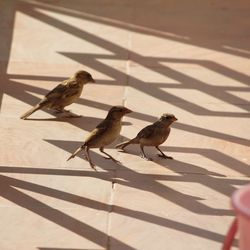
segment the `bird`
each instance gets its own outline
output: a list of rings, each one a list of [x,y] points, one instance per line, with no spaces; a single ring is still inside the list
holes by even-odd
[[[132,112],[131,110],[123,106],[113,106],[109,111],[106,117],[100,124],[96,126],[96,128],[92,130],[86,138],[83,145],[78,148],[67,160],[68,161],[73,158],[80,152],[81,152],[83,149],[85,158],[93,169],[96,170],[95,166],[91,160],[89,152],[90,148],[99,148],[100,152],[101,152],[107,156],[106,159],[111,159],[111,160],[116,163],[120,163],[110,155],[104,151],[104,147],[110,144],[114,141],[116,140],[120,133],[122,125],[122,117],[127,114]]]
[[[87,71],[80,70],[75,73],[72,77],[64,81],[58,85],[47,94],[45,96],[41,101],[25,113],[19,118],[24,119],[25,119],[38,110],[43,109],[49,109],[53,110],[57,113],[64,113],[68,112],[68,117],[80,117],[76,115],[75,115],[67,110],[63,109],[67,106],[71,104],[77,100],[80,96],[82,92],[83,88],[83,86],[89,82],[95,83],[95,81],[92,77],[90,73],[86,72]]]
[[[163,153],[159,147],[159,145],[160,145],[165,142],[168,137],[170,133],[170,126],[173,122],[177,121],[177,118],[172,114],[168,113],[164,113],[157,121],[152,124],[147,126],[140,131],[135,138],[132,139],[121,143],[115,146],[117,148],[124,150],[124,148],[131,144],[139,144],[140,146],[140,151],[141,149],[140,155],[143,159],[148,160],[153,160],[145,155],[144,149],[144,146],[153,146],[161,153],[157,155],[159,156],[166,159],[174,159],[170,156],[168,156]]]

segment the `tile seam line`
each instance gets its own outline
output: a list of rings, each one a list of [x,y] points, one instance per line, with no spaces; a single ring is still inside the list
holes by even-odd
[[[126,105],[127,97],[127,93],[129,84],[130,68],[131,60],[130,62],[131,52],[131,32],[129,32],[128,35],[128,48],[127,52],[128,51],[126,63],[126,80],[124,92],[122,104],[125,106]]]
[[[110,250],[111,248],[111,217],[113,210],[114,201],[115,189],[116,181],[115,183],[116,175],[116,169],[114,172],[114,175],[111,181],[111,189],[109,202],[108,207],[109,207],[108,211],[107,228],[107,241],[106,250]]]

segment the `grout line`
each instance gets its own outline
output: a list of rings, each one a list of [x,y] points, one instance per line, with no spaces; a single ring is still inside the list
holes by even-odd
[[[132,36],[130,32],[128,35],[128,52],[126,64],[126,78],[125,89],[123,97],[123,103],[121,103],[125,106],[126,105],[128,88],[129,84],[130,70],[131,60],[130,62],[131,52],[131,38]]]
[[[124,92],[122,101],[122,105],[126,107],[127,103],[128,91],[129,83],[130,71],[131,59],[130,61],[131,55],[132,41],[131,37],[132,39],[132,34],[133,33],[129,32],[128,37],[128,50],[127,50],[128,52],[126,64],[126,81],[124,87]],[[118,140],[122,141],[124,140],[120,139]],[[122,133],[122,130],[121,131]]]
[[[116,171],[114,171],[114,176],[111,181],[111,193],[109,203],[108,217],[107,222],[107,245],[106,250],[108,250],[110,249],[111,241],[111,218],[113,210],[114,200],[115,191],[116,185],[116,180],[115,182],[116,176]]]
[[[116,182],[114,179],[112,182],[112,190],[116,189],[115,188]]]

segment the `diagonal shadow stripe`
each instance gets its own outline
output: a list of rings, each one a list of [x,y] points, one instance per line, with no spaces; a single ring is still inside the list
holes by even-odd
[[[137,63],[141,64],[145,57],[130,51],[99,37],[68,24],[67,24],[47,15],[44,14],[37,11],[32,12],[26,12],[26,14],[31,16],[49,24],[53,23],[53,27],[54,26],[77,37],[81,38],[95,44],[99,44],[104,48],[116,54],[124,53],[133,54],[133,60]],[[185,105],[183,105],[183,99],[155,87],[152,93],[152,86],[135,78],[130,76],[130,79],[135,83],[131,86],[138,88],[139,90],[143,89],[147,94],[155,96],[164,100],[173,99],[175,105],[185,109],[192,113],[203,115],[232,116],[236,115],[235,113],[219,111],[212,111],[200,106],[190,102],[185,101]],[[176,71],[166,67],[166,74],[177,80],[181,80],[181,82],[185,82],[189,81],[195,82],[197,87],[202,84],[203,87],[206,86],[207,90],[212,91],[213,95],[217,93],[212,86],[207,85],[202,82]],[[91,60],[83,61],[91,67],[97,68],[98,70],[107,74],[109,71],[111,78],[113,74],[118,71],[113,68],[107,67],[103,64],[93,59],[93,56]],[[226,92],[223,92],[221,97],[223,100],[223,94],[227,101],[229,101],[231,97],[236,100],[240,99]],[[154,68],[155,72],[161,73],[157,67]],[[246,108],[248,111],[248,106],[241,105],[240,108]],[[237,113],[245,118],[246,114],[242,113]],[[79,60],[82,64],[82,55]],[[102,67],[106,67],[105,71]],[[233,104],[237,106],[237,103],[233,103]],[[244,103],[246,101],[240,100]],[[157,61],[156,64],[160,65]],[[190,105],[186,105],[187,102]],[[147,85],[147,88],[144,86]]]
[[[214,232],[194,226],[179,222],[169,219],[154,215],[139,211],[133,210],[126,208],[120,206],[114,205],[112,209],[112,213],[116,213],[133,218],[172,229],[173,230],[184,232],[188,234],[195,235],[202,238],[208,239],[219,242],[223,241],[224,236]],[[19,188],[27,190],[41,194],[59,199],[83,206],[99,210],[108,211],[109,205],[104,203],[72,194],[63,191],[57,190],[51,188],[28,182],[5,176],[0,176],[0,178],[5,185],[1,184],[4,190],[7,183],[10,186]],[[32,202],[33,206],[37,203]]]
[[[0,183],[1,187],[0,190],[0,194],[6,199],[44,218],[66,229],[99,245],[105,248],[109,237],[104,233],[60,211],[51,207],[36,199],[31,197],[16,189],[12,187],[12,183],[13,179],[0,175]],[[135,249],[128,245],[114,238],[112,239],[119,248],[130,250]]]

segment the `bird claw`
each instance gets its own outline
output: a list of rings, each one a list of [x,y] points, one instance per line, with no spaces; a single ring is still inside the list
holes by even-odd
[[[91,168],[95,170],[97,172],[96,166],[92,163],[90,163]]]
[[[53,113],[56,115],[61,114],[65,111],[59,110],[53,110]]]
[[[121,147],[116,147],[118,150],[118,152],[123,152],[121,153],[127,152],[125,148]]]
[[[143,155],[141,155],[141,159],[142,158],[148,161],[153,161],[153,159],[145,156]]]
[[[115,163],[119,165],[123,165],[122,164],[120,161],[116,160]]]
[[[128,153],[128,151],[127,151],[123,149],[124,150],[120,150],[117,152],[124,153]]]
[[[160,157],[166,159],[173,159],[173,157],[165,155],[164,153],[164,155],[160,154],[157,155]]]

